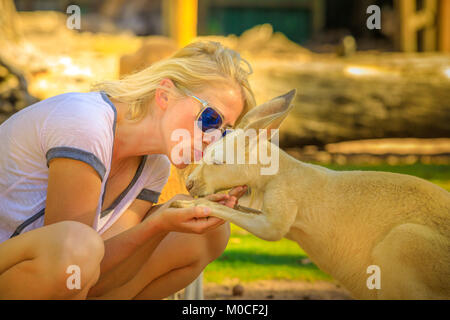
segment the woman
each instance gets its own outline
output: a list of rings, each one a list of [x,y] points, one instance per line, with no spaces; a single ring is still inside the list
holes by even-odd
[[[214,129],[224,133],[224,128],[234,126],[244,113],[254,106],[254,99],[239,54],[214,42],[196,42],[181,49],[170,58],[120,80],[100,83],[90,93],[67,93],[44,100],[17,113],[0,126],[0,297],[10,299],[83,299],[88,298],[161,299],[183,288],[193,281],[208,264],[219,256],[226,247],[229,235],[229,225],[220,219],[208,216],[210,211],[200,207],[185,209],[167,208],[173,199],[190,198],[186,195],[178,195],[162,205],[154,206],[169,175],[170,163],[181,169],[186,167],[186,160],[198,159],[208,142],[198,143],[182,141],[184,148],[188,142],[189,154],[180,157],[177,152],[180,142],[172,140],[174,131],[183,130],[193,137],[198,130]],[[245,186],[238,186],[226,194],[212,194],[209,199],[233,207],[245,192]],[[79,286],[73,276],[79,275]]]

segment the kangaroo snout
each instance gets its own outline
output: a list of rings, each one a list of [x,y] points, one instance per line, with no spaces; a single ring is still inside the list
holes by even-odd
[[[187,191],[191,192],[189,191],[193,188],[194,184],[194,181],[192,180],[187,180],[186,183],[186,187]]]
[[[206,187],[205,183],[197,178],[192,178],[192,176],[188,177],[185,184],[186,188],[190,195],[196,197],[194,196],[202,197],[214,193],[214,189],[210,189]]]

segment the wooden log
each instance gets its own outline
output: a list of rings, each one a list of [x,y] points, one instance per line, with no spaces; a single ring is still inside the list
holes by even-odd
[[[328,55],[312,55],[310,61],[275,61],[259,60],[251,61],[255,71],[252,83],[258,102],[262,102],[296,87],[299,92],[294,102],[295,107],[282,126],[280,132],[280,146],[293,147],[309,144],[322,145],[334,142],[361,139],[404,137],[429,138],[450,137],[450,56],[434,54],[411,54],[391,53],[377,54],[365,53],[346,58],[339,58]]]

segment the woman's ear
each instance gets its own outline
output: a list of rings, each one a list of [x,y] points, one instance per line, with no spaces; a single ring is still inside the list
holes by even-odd
[[[165,78],[160,81],[159,86],[156,90],[155,93],[155,101],[157,106],[164,110],[167,109],[170,100],[170,96],[169,92],[175,87],[174,83],[169,79]]]

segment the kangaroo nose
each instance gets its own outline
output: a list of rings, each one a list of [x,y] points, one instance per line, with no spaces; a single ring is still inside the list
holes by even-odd
[[[195,183],[191,180],[186,182],[186,187],[189,192],[192,188],[194,184]]]

